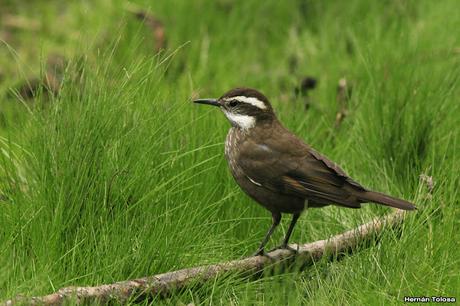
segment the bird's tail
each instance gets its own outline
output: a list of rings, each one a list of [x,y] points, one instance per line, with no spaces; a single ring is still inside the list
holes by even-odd
[[[366,191],[360,194],[359,194],[358,198],[364,202],[372,202],[401,209],[404,210],[413,210],[417,209],[415,205],[407,201],[390,196],[382,193],[371,191]]]

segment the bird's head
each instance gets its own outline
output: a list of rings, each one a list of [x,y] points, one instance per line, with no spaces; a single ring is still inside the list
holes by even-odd
[[[219,107],[234,127],[246,130],[264,122],[269,122],[276,118],[271,106],[267,98],[257,90],[248,88],[236,88],[229,91],[217,99],[200,99],[194,100],[194,103],[207,104]]]

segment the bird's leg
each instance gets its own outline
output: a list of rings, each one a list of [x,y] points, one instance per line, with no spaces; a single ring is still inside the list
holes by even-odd
[[[279,224],[281,220],[281,214],[279,213],[272,213],[272,224],[267,232],[258,249],[253,255],[254,256],[264,255],[265,254],[264,249],[265,246],[269,240],[270,236],[271,236],[275,229]]]
[[[299,217],[300,217],[300,213],[294,213],[292,219],[285,237],[283,241],[282,247],[286,247],[288,246],[288,242],[292,233],[293,230]]]
[[[290,223],[289,227],[282,244],[278,247],[270,251],[272,251],[278,249],[286,249],[290,250],[294,252],[296,252],[298,251],[288,246],[288,242],[294,228],[299,217],[300,217],[300,213],[294,213]]]

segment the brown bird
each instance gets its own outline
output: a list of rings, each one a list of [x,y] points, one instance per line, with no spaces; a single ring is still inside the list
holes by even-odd
[[[288,242],[297,221],[304,209],[311,207],[323,207],[331,204],[351,208],[361,208],[361,203],[372,202],[405,210],[413,210],[417,208],[410,202],[377,192],[369,190],[352,179],[336,164],[317,152],[288,130],[278,121],[271,105],[266,97],[256,90],[248,88],[236,88],[229,91],[217,99],[200,99],[193,101],[196,103],[212,105],[220,108],[231,123],[232,126],[228,132],[225,144],[225,155],[232,174],[239,186],[252,198],[272,213],[272,224],[261,243],[255,255],[264,254],[264,248],[271,235],[280,222],[282,213],[292,214],[292,220],[282,244],[279,248],[288,248]]]

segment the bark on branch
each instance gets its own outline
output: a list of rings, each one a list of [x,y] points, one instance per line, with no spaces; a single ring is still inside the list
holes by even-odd
[[[324,256],[335,256],[353,249],[359,244],[376,236],[386,228],[397,228],[404,217],[404,211],[398,210],[382,218],[377,218],[356,228],[327,239],[301,245],[289,245],[299,250],[295,256],[290,250],[276,250],[269,253],[269,257],[263,256],[258,256],[211,265],[184,269],[132,280],[91,287],[69,287],[63,288],[52,294],[39,297],[19,297],[6,301],[4,305],[26,304],[33,305],[62,305],[70,302],[79,304],[91,302],[105,303],[109,301],[117,301],[122,303],[134,298],[145,298],[157,295],[166,295],[174,290],[185,288],[193,284],[205,282],[225,273],[254,273],[262,271],[264,267],[285,264],[294,260],[304,266],[310,265]]]

